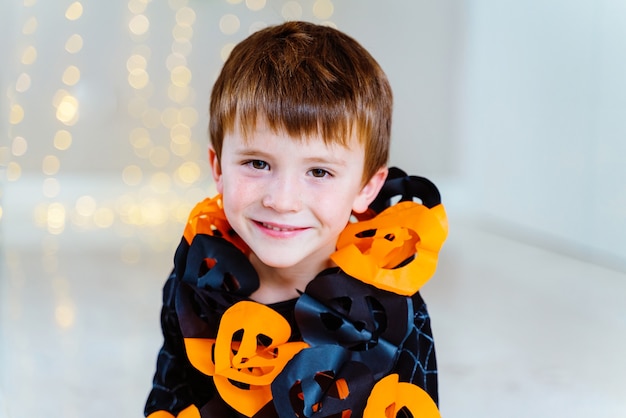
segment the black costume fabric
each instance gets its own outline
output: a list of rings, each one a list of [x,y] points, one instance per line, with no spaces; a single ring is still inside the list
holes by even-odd
[[[302,290],[300,298],[264,306],[248,298],[258,286],[258,276],[246,257],[248,250],[229,227],[219,207],[218,197],[199,204],[190,217],[190,221],[175,255],[173,271],[164,286],[161,319],[164,343],[158,355],[157,368],[144,413],[151,418],[168,417],[320,417],[366,416],[374,386],[386,376],[396,375],[399,382],[413,385],[428,394],[434,405],[438,402],[436,358],[428,311],[417,288],[397,293],[364,278],[350,276],[342,266],[322,271]],[[388,208],[405,203],[410,208],[437,208],[439,215],[426,221],[437,231],[436,238],[419,237],[419,231],[409,231],[414,243],[433,243],[435,257],[447,233],[447,224],[437,188],[426,179],[408,175],[393,167],[381,192],[364,217],[373,220]],[[422,247],[412,244],[411,255],[387,270],[395,274],[418,259]],[[369,227],[349,239],[372,239],[376,232]],[[397,232],[389,232],[384,239],[392,241]]]

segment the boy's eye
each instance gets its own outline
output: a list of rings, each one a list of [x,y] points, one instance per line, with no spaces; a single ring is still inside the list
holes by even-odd
[[[248,164],[248,165],[255,169],[259,170],[263,170],[267,169],[269,165],[264,161],[260,160],[252,160],[246,163]]]
[[[314,168],[316,169],[311,169],[310,172],[312,176],[317,178],[321,178],[325,177],[330,174],[329,172],[323,169],[319,168]]]

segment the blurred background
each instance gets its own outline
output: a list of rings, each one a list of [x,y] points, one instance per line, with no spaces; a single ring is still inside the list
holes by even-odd
[[[391,164],[432,180],[440,187],[450,220],[450,237],[443,249],[438,272],[423,290],[432,315],[439,360],[441,410],[444,417],[626,417],[626,117],[626,3],[618,0],[574,1],[449,0],[384,2],[369,0],[137,0],[86,1],[0,0],[0,417],[62,416],[67,417],[141,416],[161,340],[159,326],[160,293],[187,216],[194,203],[215,192],[207,166],[207,106],[212,83],[234,44],[259,28],[287,20],[305,20],[335,26],[361,41],[387,72],[396,96]]]

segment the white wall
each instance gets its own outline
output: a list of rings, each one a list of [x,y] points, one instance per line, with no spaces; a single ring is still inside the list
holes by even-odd
[[[622,268],[626,265],[626,2],[610,0],[584,1],[557,0],[521,2],[468,0],[465,66],[462,72],[461,117],[459,121],[459,139],[463,145],[463,160],[467,191],[466,203],[491,225],[540,244],[547,244],[574,255]]]

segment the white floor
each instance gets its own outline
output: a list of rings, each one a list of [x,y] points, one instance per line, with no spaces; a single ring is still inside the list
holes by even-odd
[[[453,223],[450,237],[443,250],[439,270],[423,291],[432,315],[440,368],[441,413],[445,418],[492,417],[626,418],[626,274],[578,261],[481,231],[469,224]],[[99,237],[100,232],[66,233],[57,238],[36,229],[24,232],[29,239],[4,242],[0,286],[0,418],[62,417],[66,418],[139,417],[149,388],[160,338],[158,323],[161,286],[168,272],[177,237],[161,251],[142,246],[132,258],[114,239]]]

